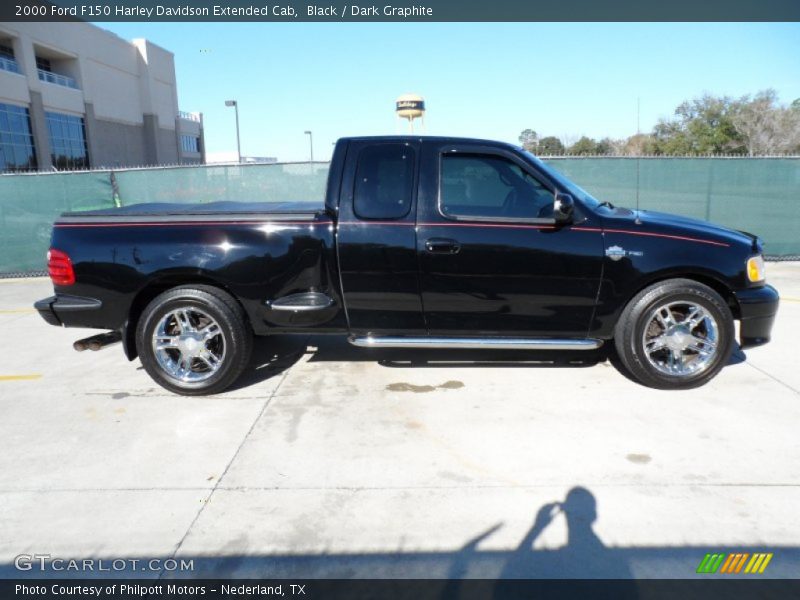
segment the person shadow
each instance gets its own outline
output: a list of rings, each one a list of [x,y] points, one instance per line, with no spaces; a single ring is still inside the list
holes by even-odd
[[[533,524],[516,548],[506,555],[490,597],[496,600],[506,600],[510,598],[530,598],[532,592],[557,591],[548,585],[547,580],[574,580],[609,579],[620,580],[620,585],[614,589],[619,598],[637,598],[636,586],[626,558],[623,553],[607,547],[594,531],[593,526],[597,519],[597,502],[593,494],[584,487],[577,486],[568,491],[563,501],[544,504],[537,512]],[[466,597],[464,587],[457,584],[457,580],[469,576],[470,564],[479,553],[478,545],[500,528],[502,524],[497,524],[467,543],[460,549],[451,565],[444,597],[453,598]],[[534,543],[560,514],[566,519],[567,543],[563,547],[551,549],[534,549]],[[516,580],[536,580],[532,585],[524,584]]]

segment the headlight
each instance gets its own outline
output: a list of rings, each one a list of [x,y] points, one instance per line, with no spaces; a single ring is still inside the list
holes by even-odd
[[[746,264],[746,268],[748,280],[752,283],[757,283],[765,281],[766,277],[765,266],[763,256],[759,255],[760,256],[755,256],[748,259]]]

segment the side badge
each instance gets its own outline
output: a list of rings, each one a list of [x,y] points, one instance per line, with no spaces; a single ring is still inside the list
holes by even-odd
[[[627,251],[619,246],[616,245],[608,247],[605,251],[607,257],[614,261],[618,261],[627,256],[633,256],[638,257],[643,256],[644,253],[640,251]]]

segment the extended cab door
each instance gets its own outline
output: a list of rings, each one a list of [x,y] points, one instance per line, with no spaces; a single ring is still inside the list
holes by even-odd
[[[576,204],[576,218],[581,227],[576,229],[573,224],[559,225],[552,218],[555,184],[521,156],[503,147],[472,143],[454,144],[430,142],[425,144],[422,166],[418,217],[417,246],[420,262],[420,281],[426,324],[431,335],[459,336],[480,335],[583,337],[587,335],[595,304],[601,276],[603,247],[599,227],[591,227],[590,215],[581,214]]]
[[[373,141],[358,140],[349,142],[340,194],[337,237],[339,265],[347,315],[351,332],[355,334],[371,333],[420,335],[425,333],[419,285],[415,223],[416,196],[420,143],[400,140]]]

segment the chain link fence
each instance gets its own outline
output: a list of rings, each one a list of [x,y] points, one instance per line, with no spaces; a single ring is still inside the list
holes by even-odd
[[[266,202],[307,201],[322,206],[329,163],[277,163],[268,164],[170,167],[61,173],[0,175],[0,276],[18,276],[43,272],[52,223],[59,213],[145,203],[204,203],[220,201]],[[642,157],[549,157],[544,160],[599,198],[617,205],[681,214],[756,233],[765,240],[767,254],[774,259],[800,259],[800,158]]]

